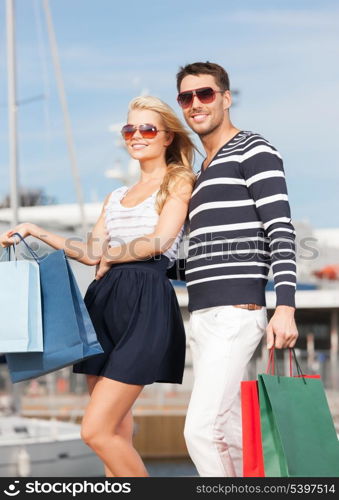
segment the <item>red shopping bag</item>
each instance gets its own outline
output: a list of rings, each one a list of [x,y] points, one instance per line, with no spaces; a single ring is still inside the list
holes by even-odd
[[[242,433],[243,455],[243,477],[265,477],[260,421],[260,411],[257,381],[241,381],[241,396],[242,418]]]

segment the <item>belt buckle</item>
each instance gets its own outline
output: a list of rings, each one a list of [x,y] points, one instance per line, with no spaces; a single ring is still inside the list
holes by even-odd
[[[262,308],[262,306],[258,306],[257,304],[237,304],[232,307],[235,307],[240,308],[248,310],[257,310]]]

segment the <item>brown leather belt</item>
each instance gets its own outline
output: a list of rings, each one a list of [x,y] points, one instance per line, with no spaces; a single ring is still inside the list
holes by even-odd
[[[236,304],[238,305],[233,305],[233,307],[242,308],[242,309],[255,310],[259,310],[263,307],[256,304]]]

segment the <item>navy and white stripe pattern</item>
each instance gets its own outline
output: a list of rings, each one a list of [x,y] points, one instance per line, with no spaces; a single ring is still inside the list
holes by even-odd
[[[241,131],[223,147],[217,153],[207,168],[199,173],[189,207],[190,230],[188,256],[186,264],[186,279],[189,295],[189,310],[194,310],[221,305],[253,303],[265,306],[265,286],[267,282],[268,272],[272,268],[278,305],[295,306],[294,299],[296,285],[295,232],[292,224],[282,159],[277,150],[259,134],[245,131]]]
[[[154,193],[142,202],[132,207],[126,207],[121,204],[122,199],[126,196],[128,190],[128,186],[123,186],[113,191],[110,196],[105,208],[105,221],[106,227],[109,237],[109,247],[115,247],[120,246],[128,243],[136,239],[151,233],[155,230],[158,222],[159,216],[155,208],[155,202],[158,191]],[[180,243],[182,239],[184,230],[184,225],[170,248],[163,253],[169,258],[171,264],[177,259]]]

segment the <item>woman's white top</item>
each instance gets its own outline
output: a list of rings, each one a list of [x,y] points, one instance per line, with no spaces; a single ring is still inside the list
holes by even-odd
[[[120,246],[138,238],[153,232],[158,222],[159,216],[155,208],[155,202],[158,191],[154,193],[136,206],[130,207],[125,207],[121,204],[121,200],[125,197],[129,188],[125,185],[116,189],[112,192],[106,205],[105,220],[107,230],[109,237],[109,246],[112,247]],[[171,263],[176,260],[178,254],[179,246],[183,236],[184,227],[183,225],[173,244],[163,255],[167,256]]]

